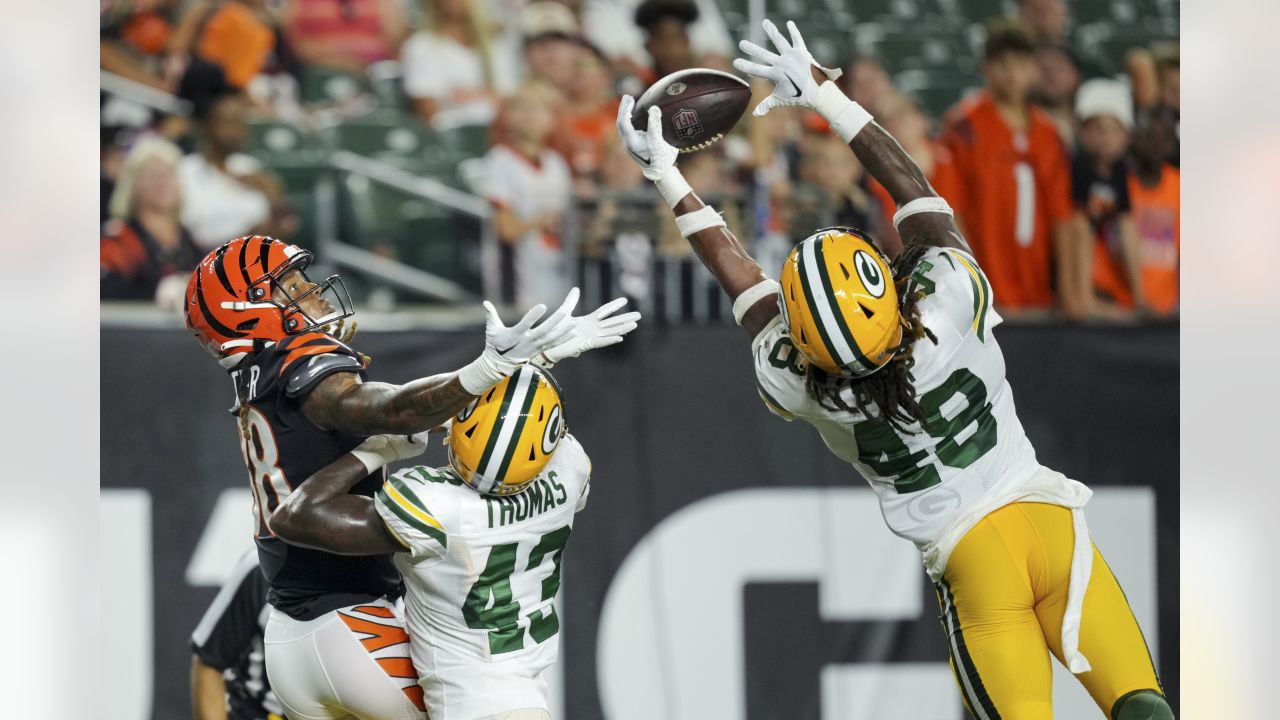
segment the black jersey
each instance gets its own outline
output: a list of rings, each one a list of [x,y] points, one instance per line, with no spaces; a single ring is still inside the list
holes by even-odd
[[[266,622],[268,585],[260,570],[255,553],[249,552],[242,558],[201,619],[190,639],[192,651],[207,665],[223,672],[229,720],[265,720],[284,717],[284,711],[272,691],[265,671],[263,637]]]
[[[316,332],[292,336],[247,356],[231,370],[236,396],[235,414],[254,499],[255,534],[262,571],[270,584],[268,599],[273,606],[298,620],[309,620],[338,608],[397,593],[401,583],[390,554],[358,557],[337,555],[287,544],[272,533],[267,522],[272,512],[299,483],[362,443],[363,437],[319,429],[302,414],[300,400],[324,378],[339,372],[356,372],[364,379],[364,364],[356,353],[330,335]],[[384,482],[382,469],[360,481],[351,492],[372,497]]]

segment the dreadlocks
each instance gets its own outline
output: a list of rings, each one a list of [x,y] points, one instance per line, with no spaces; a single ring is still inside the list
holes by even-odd
[[[921,323],[917,303],[925,295],[918,291],[908,292],[911,276],[924,253],[931,246],[919,244],[910,246],[892,265],[899,301],[899,308],[902,316],[909,324],[888,363],[877,372],[862,378],[845,378],[831,375],[810,363],[806,380],[807,391],[823,408],[834,411],[857,412],[872,418],[871,407],[878,408],[880,416],[898,431],[911,432],[905,427],[914,421],[924,422],[924,413],[918,405],[913,384],[908,373],[908,366],[916,340],[925,337],[937,345],[937,337]],[[841,395],[845,387],[851,388],[854,401],[852,407]]]

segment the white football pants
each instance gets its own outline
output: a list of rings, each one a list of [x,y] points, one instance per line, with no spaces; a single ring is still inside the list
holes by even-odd
[[[382,600],[341,608],[309,621],[298,621],[272,607],[264,634],[266,672],[272,688],[291,720],[426,720],[422,691],[410,657],[409,638],[402,618],[389,601]]]

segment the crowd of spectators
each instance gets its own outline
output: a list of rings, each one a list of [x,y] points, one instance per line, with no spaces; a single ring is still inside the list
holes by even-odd
[[[105,91],[102,109],[102,298],[174,300],[169,274],[185,274],[203,252],[240,233],[261,232],[294,239],[300,225],[280,178],[247,151],[248,118],[259,117],[306,125],[317,118],[354,117],[373,111],[371,79],[393,77],[404,121],[432,133],[479,127],[489,146],[481,168],[461,187],[491,201],[497,243],[483,251],[507,302],[520,306],[556,299],[573,280],[565,245],[573,241],[582,255],[607,253],[621,233],[635,229],[635,208],[661,219],[660,206],[614,136],[614,116],[621,93],[637,94],[667,73],[692,67],[727,69],[736,50],[723,5],[713,0],[103,0],[100,64],[111,75],[178,97],[190,112],[160,111]],[[841,87],[894,135],[953,207],[1005,315],[1111,321],[1175,314],[1178,307],[1178,147],[1179,71],[1177,42],[1134,45],[1120,67],[1106,68],[1081,55],[1065,0],[1017,0],[1013,16],[982,21],[971,87],[947,109],[931,108],[894,80],[902,70],[859,48],[852,27],[841,56],[818,59],[844,67]],[[679,161],[694,190],[721,204],[762,258],[775,257],[825,222],[853,226],[894,245],[891,199],[814,113],[772,113],[764,118],[744,118],[730,138]],[[688,250],[667,224],[651,224],[653,251],[678,257]],[[316,104],[306,89],[317,78],[350,77],[351,89]]]

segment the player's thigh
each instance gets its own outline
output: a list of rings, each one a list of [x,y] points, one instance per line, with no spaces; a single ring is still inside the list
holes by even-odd
[[[333,704],[364,720],[424,720],[425,715],[422,691],[410,657],[409,637],[402,618],[386,603],[370,603],[333,611],[333,620],[316,633],[316,646],[329,682]]]
[[[328,682],[323,664],[316,648],[314,634],[320,625],[320,621],[302,622],[296,621],[273,609],[264,634],[264,656],[266,672],[274,693],[291,720],[340,720],[350,716],[344,710],[326,705],[325,699],[328,694]]]
[[[1033,539],[1019,514],[1000,510],[991,514],[967,533],[950,556],[944,576],[937,586],[944,630],[956,679],[972,716],[981,720],[1000,718],[1004,720],[1043,720],[1052,717],[1051,662],[1034,610],[1034,598],[1027,575],[1027,556],[1035,549],[1029,544]]]
[[[1080,631],[1080,651],[1088,660],[1092,669],[1076,676],[1108,718],[1117,699],[1133,691],[1148,689],[1162,692],[1145,639],[1117,580],[1095,545],[1091,579],[1085,596]],[[1061,624],[1065,603],[1065,591],[1043,601],[1037,611],[1048,643],[1055,656],[1062,660]]]

